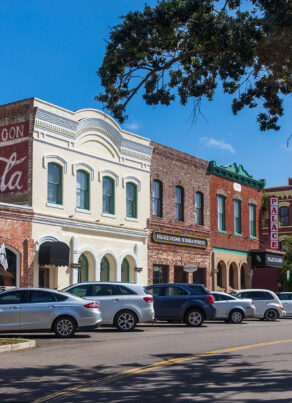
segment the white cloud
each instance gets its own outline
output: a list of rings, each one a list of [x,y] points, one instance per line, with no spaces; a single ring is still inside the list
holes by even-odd
[[[231,153],[235,153],[235,149],[233,148],[231,144],[226,143],[223,141],[219,141],[213,138],[202,137],[200,140],[202,142],[208,147],[213,147],[221,149],[230,151]]]
[[[132,131],[136,131],[140,129],[140,125],[137,121],[133,120],[134,121],[129,122],[124,125],[126,130]]]

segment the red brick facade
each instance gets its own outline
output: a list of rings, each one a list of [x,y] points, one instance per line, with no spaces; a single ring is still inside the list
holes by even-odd
[[[23,287],[33,286],[33,270],[34,248],[34,243],[32,239],[32,222],[33,214],[31,209],[21,208],[20,210],[17,206],[1,205],[0,208],[0,226],[1,230],[0,239],[0,244],[5,243],[6,249],[11,250],[17,257],[17,272],[16,270],[17,280],[16,285]],[[8,286],[12,284],[8,283],[4,280],[4,286]]]
[[[153,215],[152,204],[149,225],[148,258],[148,283],[153,284],[153,267],[156,265],[163,265],[168,267],[168,276],[166,280],[169,282],[193,281],[192,273],[187,273],[183,271],[183,266],[189,263],[193,263],[199,268],[204,269],[204,280],[207,286],[209,286],[210,271],[210,247],[209,240],[210,236],[209,195],[209,178],[207,172],[209,163],[189,155],[154,142],[152,142],[153,150],[151,170],[151,195],[153,190],[153,180],[159,180],[162,185],[162,218]],[[161,243],[157,243],[153,241],[153,231],[158,231],[185,236],[201,238],[207,239],[207,248],[202,248]],[[175,186],[183,187],[184,197],[184,221],[178,221],[175,218]],[[203,196],[203,225],[195,225],[195,193],[200,192]]]
[[[210,206],[211,210],[210,219],[210,225],[212,230],[211,235],[211,243],[212,247],[225,248],[243,251],[247,251],[250,249],[258,249],[259,247],[261,199],[262,199],[262,190],[240,184],[241,189],[240,193],[234,190],[234,181],[215,175],[210,175]],[[225,205],[226,233],[219,233],[218,228],[217,201],[220,190],[226,195]],[[241,200],[241,236],[236,236],[234,230],[234,198],[237,195]],[[250,236],[249,223],[249,203],[253,203],[257,206],[256,211],[256,239],[252,239]]]
[[[213,252],[212,257],[212,288],[215,289],[229,292],[235,289],[248,288],[252,286],[253,271],[251,266],[250,251],[256,249],[260,249],[260,230],[261,208],[262,192],[261,188],[265,182],[253,180],[253,186],[247,185],[249,175],[235,164],[233,164],[228,168],[218,167],[219,173],[218,175],[211,172],[210,177],[210,210],[211,244]],[[225,203],[225,230],[221,231],[218,228],[218,197],[223,196]],[[240,201],[240,217],[241,229],[240,234],[236,234],[235,227],[235,215],[234,208],[235,200]],[[255,237],[250,232],[250,205],[255,206]],[[231,172],[241,169],[243,176]],[[230,168],[230,177],[227,173]],[[223,172],[220,176],[220,170]]]

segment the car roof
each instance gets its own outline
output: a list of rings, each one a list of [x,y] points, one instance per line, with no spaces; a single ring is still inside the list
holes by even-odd
[[[236,293],[243,292],[257,291],[268,292],[274,293],[274,291],[266,289],[240,289],[242,290],[237,290]]]
[[[187,287],[195,285],[197,286],[201,286],[205,288],[205,285],[203,284],[187,283],[160,283],[158,284],[153,284],[146,287],[146,288],[154,286],[189,286]]]
[[[79,282],[68,286],[63,289],[65,289],[70,288],[74,286],[81,285],[95,284],[110,285],[121,285],[139,287],[143,287],[143,285],[132,282],[128,282],[110,281],[88,281],[86,282]]]

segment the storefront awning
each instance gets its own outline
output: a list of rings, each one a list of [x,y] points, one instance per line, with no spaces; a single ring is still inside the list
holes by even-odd
[[[69,254],[70,250],[67,244],[60,242],[46,242],[41,245],[39,251],[39,264],[42,265],[69,266]]]
[[[254,268],[259,267],[265,267],[282,268],[284,264],[284,254],[275,253],[264,251],[252,251],[250,253],[252,264],[250,265]]]

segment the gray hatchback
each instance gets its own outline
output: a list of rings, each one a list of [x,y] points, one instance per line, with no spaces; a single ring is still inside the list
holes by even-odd
[[[99,305],[96,301],[88,301],[78,297],[48,289],[26,288],[6,291],[0,293],[0,332],[20,332],[43,331],[53,331],[59,337],[69,337],[73,336],[76,330],[87,330],[96,328],[102,321]]]

